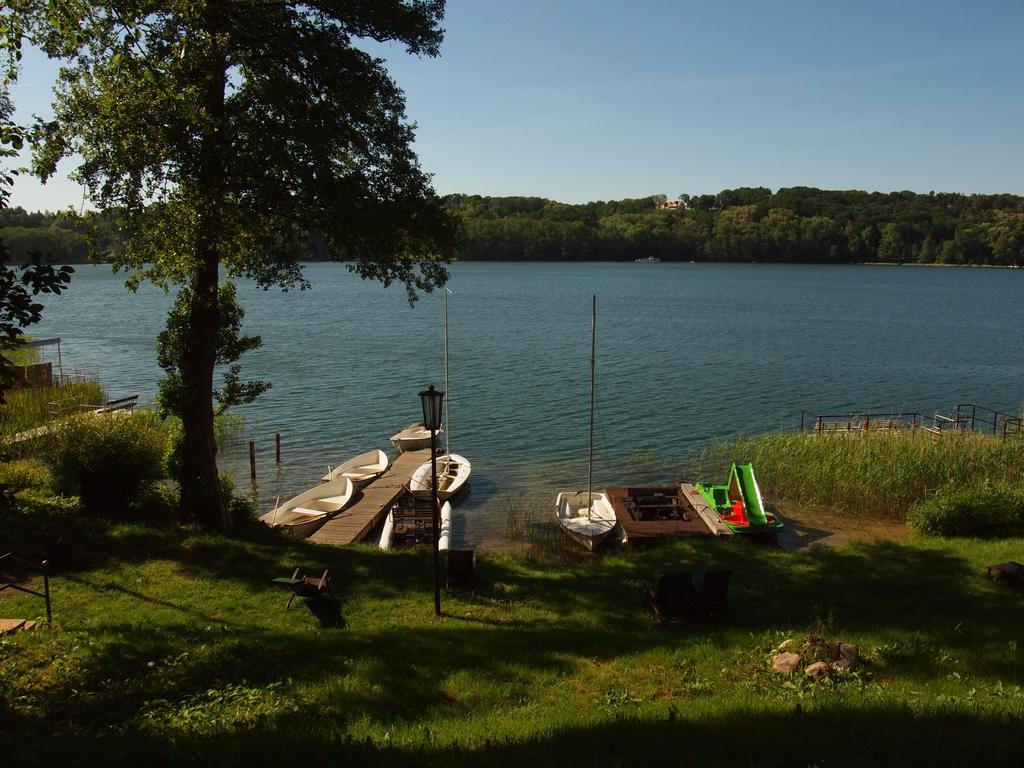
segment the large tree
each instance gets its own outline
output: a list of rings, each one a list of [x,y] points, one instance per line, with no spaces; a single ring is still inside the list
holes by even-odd
[[[73,268],[66,266],[58,269],[49,264],[44,264],[39,254],[32,255],[32,262],[17,268],[7,266],[10,255],[6,243],[0,237],[0,404],[4,403],[4,394],[13,382],[13,372],[6,353],[16,350],[23,341],[24,328],[40,321],[43,306],[35,300],[39,293],[59,294],[68,285]],[[9,12],[0,13],[0,113],[0,162],[5,163],[0,168],[0,212],[7,211],[12,190],[18,171],[5,165],[18,157],[26,142],[25,129],[13,120],[14,107],[9,97],[9,88],[17,79],[21,54],[21,31]]]
[[[241,315],[232,290],[223,290],[221,274],[252,276],[262,287],[305,285],[298,260],[313,236],[363,278],[404,283],[411,297],[445,282],[444,260],[457,231],[411,149],[413,131],[405,116],[404,98],[381,60],[359,47],[363,41],[398,43],[410,54],[437,56],[442,37],[443,0],[206,0],[87,2],[79,0],[12,0],[32,23],[34,39],[50,56],[62,59],[53,121],[39,126],[41,145],[35,168],[46,179],[63,156],[80,155],[78,174],[96,205],[124,209],[135,234],[118,263],[133,270],[129,284],[145,278],[165,287],[182,286],[161,342],[160,361],[168,372],[161,402],[183,420],[179,475],[183,513],[218,528],[232,525],[217,477],[214,434],[214,366],[231,361],[259,340],[238,337]],[[241,382],[235,365],[220,396],[222,404],[254,397],[261,385]]]

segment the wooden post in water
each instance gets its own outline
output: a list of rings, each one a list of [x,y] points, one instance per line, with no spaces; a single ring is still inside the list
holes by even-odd
[[[249,455],[250,471],[251,479],[256,479],[255,447],[255,441],[249,441]]]
[[[277,464],[280,464],[281,458],[281,437],[278,431],[275,435],[275,460]]]

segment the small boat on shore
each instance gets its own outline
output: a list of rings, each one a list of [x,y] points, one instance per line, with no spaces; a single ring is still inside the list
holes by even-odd
[[[408,495],[393,504],[385,519],[378,544],[380,549],[386,550],[431,545],[433,536],[432,499],[423,499]],[[452,506],[448,501],[440,506],[440,526],[438,538],[438,550],[448,550],[451,536]]]
[[[333,469],[328,466],[328,473],[320,479],[324,482],[330,482],[345,477],[351,480],[356,487],[362,486],[376,478],[386,470],[390,464],[390,459],[383,451],[376,449],[359,455]]]
[[[424,449],[430,447],[431,441],[431,436],[430,431],[425,428],[423,422],[416,422],[401,430],[390,438],[391,442],[399,452]],[[438,436],[442,433],[443,429],[437,431]]]
[[[450,452],[451,424],[451,391],[448,362],[448,293],[447,288],[444,297],[444,354],[445,388],[448,396],[444,402],[444,425],[448,428],[445,434],[445,451],[443,455],[436,457],[437,491],[439,499],[443,501],[452,498],[466,487],[471,473],[471,463],[465,457]],[[413,496],[428,499],[432,494],[432,462],[428,460],[414,471],[408,486]]]
[[[450,499],[461,491],[466,485],[471,473],[471,463],[464,457],[458,454],[446,454],[436,458],[438,489],[438,496],[442,501]],[[433,469],[429,460],[415,470],[409,483],[410,492],[416,497],[425,498],[430,498],[432,494],[431,475]]]
[[[648,257],[638,258],[634,260],[634,263],[642,264],[655,263],[660,263],[661,259],[659,257],[649,256]]]
[[[556,521],[569,536],[592,552],[607,539],[617,527],[618,522],[613,508],[605,492],[581,491],[573,493],[559,493],[556,500]]]
[[[305,538],[311,535],[332,516],[344,509],[352,499],[354,492],[354,486],[350,478],[340,478],[312,488],[281,504],[259,518],[265,524],[295,538]]]
[[[562,492],[557,495],[555,509],[555,520],[570,537],[592,551],[601,545],[617,529],[621,532],[615,512],[606,494],[594,491],[592,485],[594,419],[596,383],[596,294],[592,302],[592,330],[590,412],[590,432],[588,448],[588,485],[586,491]]]

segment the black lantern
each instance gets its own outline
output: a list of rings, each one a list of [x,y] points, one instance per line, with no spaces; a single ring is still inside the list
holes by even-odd
[[[434,385],[430,385],[427,390],[421,391],[419,394],[422,403],[423,419],[424,428],[435,432],[441,428],[442,418],[442,405],[445,392],[435,390]]]

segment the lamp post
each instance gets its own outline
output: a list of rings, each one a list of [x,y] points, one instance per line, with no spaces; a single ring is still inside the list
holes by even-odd
[[[436,434],[441,425],[442,404],[445,392],[435,390],[434,385],[430,385],[427,390],[419,392],[422,404],[424,428],[430,430],[431,440],[431,467],[433,551],[434,573],[434,600],[435,614],[441,616],[440,589],[440,569],[439,546],[440,513],[437,480],[436,453]]]

